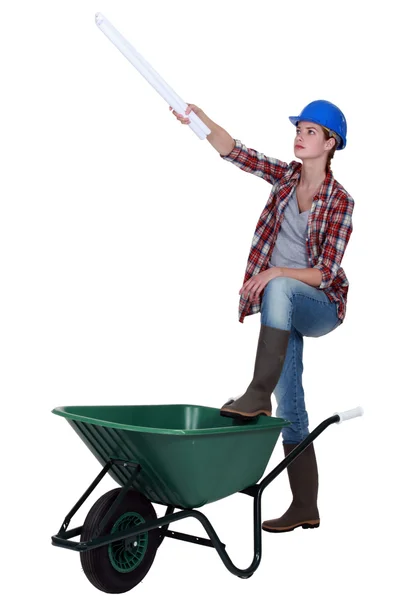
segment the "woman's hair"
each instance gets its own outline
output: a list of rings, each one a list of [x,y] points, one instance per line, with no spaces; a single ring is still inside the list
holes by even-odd
[[[331,161],[334,156],[335,151],[338,145],[338,141],[337,141],[336,137],[334,137],[330,131],[324,127],[322,127],[323,132],[324,134],[325,140],[330,140],[328,139],[333,138],[335,142],[334,146],[332,148],[329,152],[327,160],[326,168],[326,172],[330,171],[331,165]]]

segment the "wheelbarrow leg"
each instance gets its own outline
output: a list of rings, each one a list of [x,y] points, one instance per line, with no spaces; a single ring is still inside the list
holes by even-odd
[[[70,522],[72,518],[90,495],[107,473],[113,463],[109,460],[105,465],[102,470],[85,492],[82,496],[70,511],[65,518],[63,523],[57,535],[62,535],[68,528]]]
[[[134,470],[127,482],[121,489],[119,496],[110,508],[109,514],[105,515],[107,519],[118,505],[125,495],[127,490],[137,476],[140,470],[140,465],[139,465],[128,460],[112,459],[112,457],[104,466],[99,474],[78,501],[66,516],[60,529],[57,536],[65,537],[70,522],[72,518],[84,503],[107,473],[113,464],[117,464],[126,467],[134,467]],[[80,527],[73,531],[79,533]],[[104,524],[102,521],[101,526]]]

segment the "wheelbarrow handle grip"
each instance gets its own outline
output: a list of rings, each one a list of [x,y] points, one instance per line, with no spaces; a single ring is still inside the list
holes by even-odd
[[[337,421],[337,425],[344,421],[347,420],[361,416],[364,414],[364,409],[360,406],[353,409],[339,413],[335,413],[335,415],[337,415],[341,418]]]

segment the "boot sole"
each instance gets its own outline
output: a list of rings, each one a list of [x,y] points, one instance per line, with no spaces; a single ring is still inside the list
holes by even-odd
[[[248,413],[225,409],[224,410],[220,410],[220,415],[222,416],[234,418],[240,418],[244,420],[250,420],[259,416],[263,414],[263,415],[271,417],[271,412],[269,411],[264,410],[260,410],[254,413]]]
[[[288,532],[293,530],[299,527],[303,527],[301,528],[306,529],[318,528],[320,524],[320,521],[314,520],[310,521],[296,524],[292,526],[286,527],[281,527],[271,528],[263,526],[262,527],[263,531],[274,533]]]

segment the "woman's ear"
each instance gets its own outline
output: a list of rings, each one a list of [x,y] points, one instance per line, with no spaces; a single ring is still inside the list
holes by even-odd
[[[331,150],[335,145],[335,140],[333,137],[331,138],[326,142],[328,150]]]

